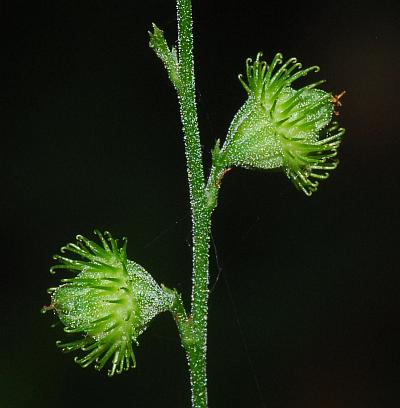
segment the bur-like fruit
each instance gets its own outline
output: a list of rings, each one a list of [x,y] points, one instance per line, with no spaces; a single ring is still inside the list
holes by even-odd
[[[225,143],[220,151],[214,155],[218,167],[242,166],[246,168],[271,169],[282,169],[298,189],[309,195],[316,191],[320,180],[326,179],[331,171],[338,166],[337,153],[344,131],[336,122],[331,122],[334,106],[331,94],[316,88],[322,81],[303,86],[299,89],[295,89],[291,86],[295,81],[313,71],[318,72],[319,68],[315,66],[303,69],[294,57],[284,62],[281,54],[276,54],[270,65],[261,59],[263,54],[259,53],[254,61],[246,59],[246,78],[239,74],[239,79],[248,94],[248,99],[233,120]]]
[[[51,273],[63,268],[76,276],[60,280],[63,284],[49,290],[51,294],[51,305],[44,308],[44,311],[51,309],[55,311],[64,326],[64,331],[75,338],[69,341],[56,343],[64,352],[81,351],[87,354],[76,357],[75,361],[84,367],[94,364],[96,369],[100,370],[110,361],[109,376],[136,366],[136,361],[132,345],[137,343],[137,339],[154,317],[161,312],[169,309],[174,299],[172,292],[163,290],[143,267],[127,259],[126,252],[127,240],[123,239],[122,246],[107,232],[103,234],[95,230],[100,241],[100,245],[80,235],[76,236],[77,242],[68,244],[60,250],[62,254],[53,256],[58,263],[51,268]],[[71,258],[65,253],[69,253],[76,256]]]

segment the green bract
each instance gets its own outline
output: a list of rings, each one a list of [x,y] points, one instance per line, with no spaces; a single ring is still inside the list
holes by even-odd
[[[293,57],[283,63],[282,55],[277,53],[270,65],[260,59],[263,54],[259,53],[254,62],[248,58],[246,62],[246,82],[240,74],[239,79],[249,95],[248,99],[232,121],[225,144],[215,157],[215,165],[219,167],[241,166],[248,168],[271,169],[282,168],[297,188],[309,196],[317,189],[319,180],[327,178],[330,171],[338,166],[337,151],[345,131],[334,122],[330,124],[333,112],[332,94],[314,88],[325,81],[313,83],[296,90],[291,87],[294,81],[312,71],[318,72],[319,68],[315,66],[301,70],[301,65]]]
[[[59,287],[50,289],[52,302],[46,309],[54,309],[65,326],[65,332],[78,334],[80,338],[67,342],[56,342],[66,352],[80,349],[88,353],[82,357],[76,357],[75,361],[85,367],[93,363],[99,371],[111,358],[112,364],[108,373],[111,376],[135,366],[135,358],[132,347],[132,342],[137,343],[137,338],[146,328],[148,324],[157,314],[168,309],[172,305],[174,297],[171,291],[164,291],[140,265],[126,258],[126,248],[127,242],[124,238],[122,247],[118,247],[118,242],[107,232],[103,235],[95,230],[101,242],[101,246],[78,234],[76,244],[70,243],[61,249],[62,254],[67,251],[78,255],[80,259],[73,259],[60,255],[53,256],[59,263],[51,268],[52,273],[59,268],[79,273],[75,277],[62,280],[63,284]]]

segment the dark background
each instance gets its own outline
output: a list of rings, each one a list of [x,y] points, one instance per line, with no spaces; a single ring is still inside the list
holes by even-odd
[[[318,64],[322,70],[307,80],[326,79],[325,89],[336,93],[347,90],[339,121],[348,130],[340,152],[341,165],[311,199],[296,191],[283,174],[233,170],[224,180],[219,206],[214,215],[213,233],[222,272],[210,299],[208,364],[210,407],[323,408],[394,407],[400,404],[398,233],[399,153],[399,21],[394,2],[347,2],[293,3],[280,1],[232,2],[194,0],[195,56],[202,141],[207,164],[215,138],[224,136],[233,115],[246,98],[236,76],[243,71],[245,58],[262,49],[269,61],[277,51],[297,57],[307,66]],[[111,230],[115,236],[129,236],[128,256],[147,268],[157,280],[181,291],[188,302],[190,294],[190,222],[184,156],[176,99],[163,68],[147,45],[151,22],[156,21],[172,44],[177,39],[174,1],[57,1],[3,1],[0,7],[2,34],[1,129],[1,300],[4,304],[1,322],[0,403],[2,407],[145,407],[188,407],[190,395],[184,357],[172,319],[166,314],[158,317],[140,339],[136,369],[111,379],[91,368],[82,369],[55,347],[55,341],[64,336],[60,329],[49,328],[57,318],[39,313],[41,306],[50,302],[45,288],[56,285],[60,276],[50,276],[51,256],[78,233],[90,236],[94,227]],[[211,280],[214,285],[218,268],[213,254]]]

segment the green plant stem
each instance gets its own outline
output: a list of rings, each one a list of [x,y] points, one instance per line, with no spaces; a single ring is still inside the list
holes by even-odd
[[[195,83],[193,53],[193,24],[191,0],[177,0],[178,26],[178,54],[174,48],[170,50],[162,32],[154,23],[153,32],[149,32],[150,36],[150,45],[164,64],[172,83],[177,91],[183,128],[192,219],[193,237],[193,264],[191,313],[187,314],[184,308],[182,300],[176,292],[175,302],[171,310],[177,325],[180,336],[188,358],[192,396],[192,407],[197,408],[207,408],[207,388],[206,365],[208,298],[209,268],[209,251],[211,220],[212,213],[217,203],[217,195],[221,180],[225,172],[219,153],[219,141],[212,154],[220,160],[213,165],[207,186],[205,182],[198,123],[195,92]]]
[[[208,290],[209,270],[209,255],[210,225],[211,213],[208,209],[205,187],[204,173],[202,160],[195,95],[195,86],[193,52],[193,39],[192,28],[193,24],[191,0],[177,0],[178,25],[179,63],[179,73],[181,85],[177,90],[180,104],[181,116],[183,127],[192,217],[193,239],[193,270],[191,315],[186,324],[191,327],[192,337],[181,331],[182,342],[187,352],[191,380],[192,404],[194,408],[207,408],[206,346],[207,342]]]

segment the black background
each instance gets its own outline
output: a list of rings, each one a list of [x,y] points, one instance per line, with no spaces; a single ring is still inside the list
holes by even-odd
[[[298,57],[307,66],[318,64],[322,71],[307,80],[328,79],[324,89],[335,92],[347,91],[339,120],[347,131],[340,153],[341,165],[310,199],[295,190],[283,174],[234,170],[224,179],[219,206],[214,215],[213,233],[222,272],[210,299],[208,364],[210,407],[327,408],[392,407],[400,405],[398,236],[399,148],[399,21],[394,2],[308,2],[295,4],[279,1],[227,2],[194,0],[195,56],[202,141],[208,169],[210,150],[216,138],[223,137],[233,115],[246,98],[236,76],[243,71],[245,58],[262,49],[269,61],[276,52]],[[55,340],[63,337],[61,330],[49,328],[56,318],[38,313],[42,305],[50,303],[45,288],[56,285],[58,277],[50,276],[51,256],[78,233],[90,236],[94,227],[111,230],[115,236],[129,236],[128,256],[147,268],[157,280],[181,291],[188,302],[190,294],[190,222],[184,156],[176,99],[163,68],[147,44],[151,22],[156,21],[172,44],[177,39],[174,1],[57,1],[1,1],[2,36],[1,127],[1,299],[4,304],[1,322],[0,403],[2,407],[157,407],[188,407],[190,396],[184,357],[172,319],[166,313],[155,320],[140,340],[137,369],[111,379],[91,368],[82,369],[55,347]],[[211,283],[216,281],[217,265],[212,255]]]

